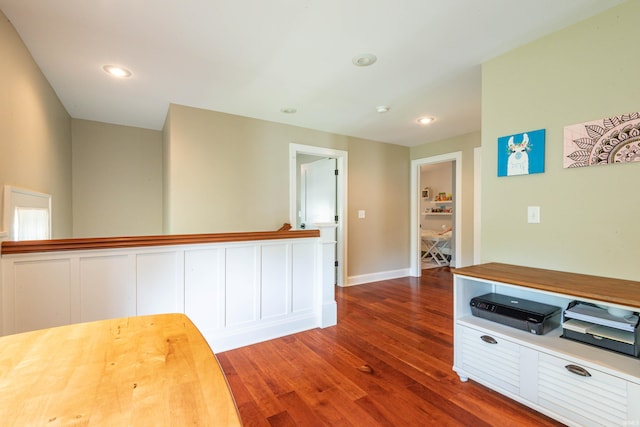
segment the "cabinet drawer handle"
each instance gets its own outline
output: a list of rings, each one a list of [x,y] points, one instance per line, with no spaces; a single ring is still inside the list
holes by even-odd
[[[577,365],[570,364],[565,366],[566,369],[571,373],[585,377],[591,377],[591,375],[586,369],[581,367]]]
[[[482,341],[483,341],[490,344],[496,344],[498,343],[497,340],[490,336],[486,335],[483,335],[480,337]]]

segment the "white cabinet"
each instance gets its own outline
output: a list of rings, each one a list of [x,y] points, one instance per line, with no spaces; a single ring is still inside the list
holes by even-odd
[[[540,353],[538,364],[538,401],[541,406],[545,407],[576,421],[581,425],[624,425],[628,419],[628,407],[630,403],[627,388],[628,382],[621,378],[604,373],[594,368],[586,368],[578,364],[572,359],[556,357],[545,353]]]
[[[500,338],[496,339],[485,331],[464,327],[459,328],[460,336],[460,365],[469,375],[487,382],[494,383],[501,388],[510,392],[519,394],[520,390],[520,346],[508,340]]]
[[[469,304],[472,297],[491,292],[499,293],[564,307],[574,299],[638,311],[640,306],[640,283],[564,273],[520,267],[497,264],[486,264],[459,269],[454,272],[454,369],[463,381],[472,379],[568,425],[583,426],[607,426],[640,425],[640,359],[561,338],[561,327],[540,336],[471,315]],[[582,280],[592,281],[581,287],[577,286],[572,293],[572,280],[578,283]],[[630,305],[621,305],[623,299]]]

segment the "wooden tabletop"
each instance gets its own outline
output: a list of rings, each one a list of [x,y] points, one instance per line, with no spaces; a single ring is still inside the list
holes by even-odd
[[[44,425],[67,426],[166,426],[241,426],[236,406],[224,375],[213,353],[201,334],[184,314],[165,314],[115,319],[71,325],[0,337],[0,424],[10,426]]]
[[[637,308],[640,307],[640,282],[544,269],[497,263],[487,263],[451,270],[455,274],[504,283],[511,284],[557,293],[623,305]]]

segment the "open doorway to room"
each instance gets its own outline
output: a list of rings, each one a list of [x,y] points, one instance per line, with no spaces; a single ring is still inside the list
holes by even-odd
[[[295,229],[306,228],[313,228],[313,221],[327,222],[327,217],[322,204],[317,211],[320,215],[310,213],[306,210],[313,204],[301,198],[309,196],[309,192],[302,191],[302,187],[305,183],[304,171],[314,164],[320,167],[312,167],[314,174],[310,180],[314,186],[313,193],[326,198],[326,189],[333,186],[335,190],[335,204],[330,209],[335,212],[335,217],[330,219],[336,222],[336,285],[343,286],[347,281],[347,249],[346,245],[347,227],[347,168],[348,160],[346,151],[296,144],[291,143],[290,148],[290,223]],[[325,168],[322,164],[329,159],[335,166],[332,174],[324,174]]]
[[[445,265],[458,266],[461,260],[461,242],[462,232],[461,228],[462,196],[462,152],[455,152],[426,158],[413,160],[411,166],[411,244],[410,275],[417,277],[421,276],[422,266],[423,261],[433,262],[436,266]],[[440,234],[450,227],[451,232]]]
[[[420,203],[421,260],[421,269],[425,269],[446,266],[451,263],[455,264],[454,255],[455,242],[453,238],[454,211],[453,207],[454,195],[454,169],[455,165],[453,161],[444,161],[446,162],[424,164],[420,166],[420,182],[419,186],[421,194]]]

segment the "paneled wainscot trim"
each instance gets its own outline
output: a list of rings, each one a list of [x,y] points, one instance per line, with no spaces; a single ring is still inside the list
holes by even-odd
[[[74,239],[2,243],[2,303],[1,330],[4,335],[82,322],[130,316],[179,312],[188,315],[216,353],[312,328],[336,325],[337,313],[334,292],[334,263],[335,243],[330,232],[324,238],[321,230],[289,230],[286,225],[278,231],[260,232]]]

